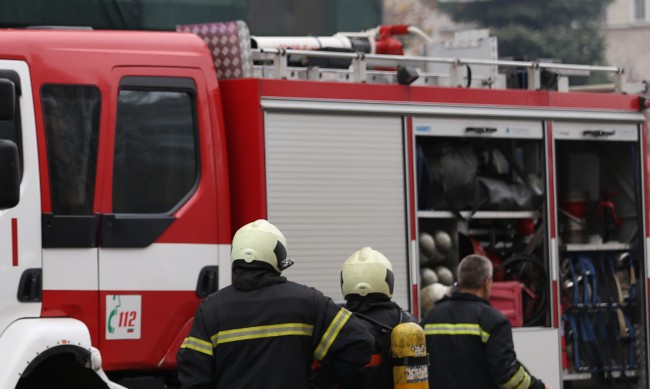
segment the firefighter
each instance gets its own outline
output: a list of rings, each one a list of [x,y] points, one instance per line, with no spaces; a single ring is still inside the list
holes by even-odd
[[[492,264],[486,257],[472,253],[459,262],[457,288],[450,297],[442,300],[425,317],[422,323],[425,331],[427,349],[430,355],[429,374],[429,385],[431,389],[442,388],[469,389],[549,389],[543,382],[530,374],[522,364],[518,362],[513,345],[511,325],[505,316],[489,305],[488,301],[492,285]]]
[[[390,261],[380,252],[369,247],[365,247],[353,253],[343,264],[341,271],[341,288],[343,296],[346,301],[345,307],[359,317],[367,329],[373,336],[375,340],[373,353],[370,363],[348,384],[339,385],[343,389],[389,389],[393,389],[393,374],[390,339],[392,328],[403,322],[415,322],[414,318],[391,300],[394,286],[394,277]]]
[[[182,388],[309,388],[308,377],[314,360],[322,365],[333,381],[342,382],[354,375],[370,361],[373,341],[372,337],[352,314],[315,289],[289,281],[280,273],[294,263],[287,256],[287,243],[281,231],[266,220],[258,220],[241,227],[233,237],[231,255],[233,271],[232,284],[207,297],[197,309],[192,328],[177,354],[179,377]]]

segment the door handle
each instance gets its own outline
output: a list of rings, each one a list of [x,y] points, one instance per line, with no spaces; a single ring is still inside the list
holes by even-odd
[[[491,127],[467,127],[466,129],[466,133],[473,132],[480,134],[493,133],[497,132],[497,128]]]
[[[28,269],[24,271],[19,282],[17,297],[18,301],[23,302],[42,302],[42,269],[38,268],[39,269]]]
[[[615,134],[615,131],[595,130],[586,130],[584,131],[583,132],[583,136],[592,135],[590,136],[597,137],[602,137],[611,136]]]
[[[196,291],[196,295],[200,298],[204,298],[218,290],[218,266],[207,266],[202,268],[199,274]]]

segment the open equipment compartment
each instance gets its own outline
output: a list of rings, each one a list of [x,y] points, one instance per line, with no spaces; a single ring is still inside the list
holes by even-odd
[[[643,182],[644,141],[640,125],[633,123],[567,122],[553,122],[553,131],[557,193],[556,197],[559,261],[558,269],[561,328],[565,348],[563,354],[563,382],[565,388],[607,387],[612,388],[647,388],[647,332],[645,270]]]
[[[431,280],[431,271],[435,272],[438,283],[449,286],[454,282],[458,262],[466,255],[474,253],[487,256],[495,265],[495,290],[500,282],[519,281],[522,289],[513,289],[509,284],[503,292],[522,290],[514,301],[521,301],[521,309],[510,321],[516,326],[550,326],[552,315],[549,278],[548,231],[546,197],[546,145],[543,121],[499,118],[416,117],[413,121],[416,161],[417,220],[422,286],[422,314],[431,309],[431,300],[439,288]],[[514,314],[510,308],[505,316]]]

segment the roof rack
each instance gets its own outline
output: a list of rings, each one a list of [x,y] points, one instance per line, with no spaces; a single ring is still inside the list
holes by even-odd
[[[526,80],[527,89],[532,90],[543,89],[542,78],[544,72],[550,72],[558,81],[553,83],[558,91],[569,91],[568,76],[587,76],[594,72],[600,72],[612,75],[614,82],[614,92],[621,93],[625,91],[625,74],[622,68],[611,66],[576,65],[549,62],[477,59],[387,55],[340,52],[282,49],[266,48],[268,49],[252,49],[253,69],[253,76],[262,78],[316,80],[370,83],[397,83],[396,68],[401,67],[410,67],[418,70],[419,79],[413,84],[461,87],[473,86],[471,68],[477,66],[492,66],[520,73]],[[311,59],[332,60],[347,60],[351,66],[346,67],[310,66]],[[506,89],[505,74],[501,73],[503,80],[487,79],[480,80],[480,85],[490,88]],[[427,71],[429,64],[446,64],[450,67],[448,73],[433,73]],[[327,61],[312,61],[321,64]]]
[[[555,90],[562,92],[578,90],[568,84],[571,76],[588,76],[595,72],[609,75],[613,82],[610,88],[582,88],[581,91],[646,94],[648,85],[627,84],[623,68],[612,66],[573,65],[547,61],[530,61],[376,54],[368,54],[354,47],[322,48],[318,42],[313,50],[297,49],[286,41],[263,47],[252,45],[250,32],[245,22],[241,21],[178,25],[177,31],[197,34],[207,43],[213,58],[219,80],[254,77],[262,78],[388,84],[432,85],[454,87],[504,89]],[[314,45],[297,46],[299,48],[310,47]],[[356,34],[347,34],[352,38]]]

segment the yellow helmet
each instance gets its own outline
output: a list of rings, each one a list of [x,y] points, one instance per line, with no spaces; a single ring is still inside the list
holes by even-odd
[[[341,287],[342,293],[345,299],[352,295],[366,296],[370,294],[382,294],[389,298],[392,297],[394,282],[394,277],[390,261],[381,253],[369,247],[365,247],[350,256],[342,265],[341,274]]]
[[[285,238],[281,231],[267,220],[260,219],[243,226],[236,232],[232,240],[231,259],[233,265],[242,264],[246,264],[255,267],[261,262],[268,264],[276,271],[280,273],[295,262],[291,259],[287,259],[287,243]]]

